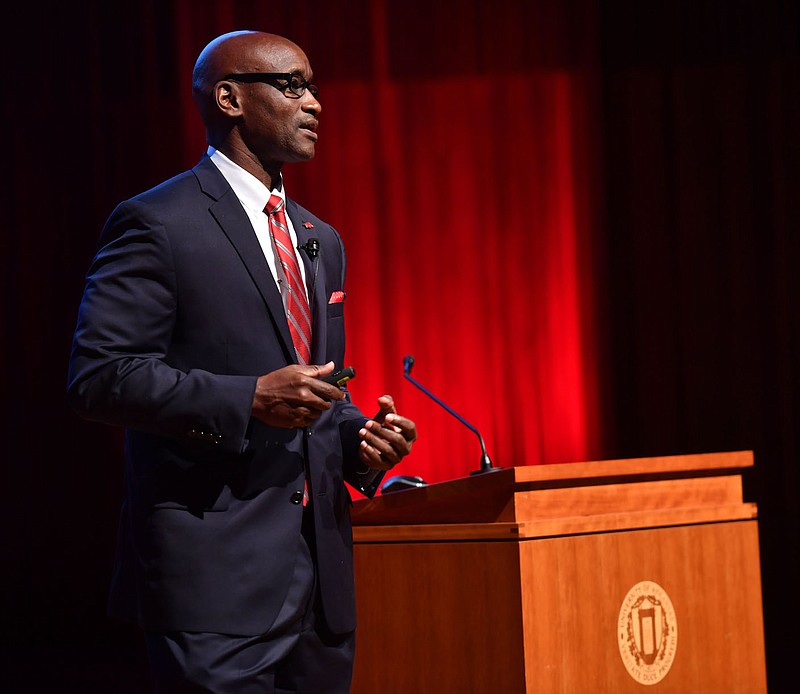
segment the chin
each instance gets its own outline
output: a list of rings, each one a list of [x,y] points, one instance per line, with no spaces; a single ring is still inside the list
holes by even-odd
[[[289,161],[294,162],[299,162],[308,161],[314,158],[315,154],[315,149],[313,147],[309,149],[305,149],[301,151],[295,152],[293,158]]]

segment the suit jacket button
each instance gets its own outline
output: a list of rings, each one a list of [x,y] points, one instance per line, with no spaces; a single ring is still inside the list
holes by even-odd
[[[291,495],[290,500],[291,502],[296,505],[302,503],[303,497],[303,492],[301,491],[296,491]]]

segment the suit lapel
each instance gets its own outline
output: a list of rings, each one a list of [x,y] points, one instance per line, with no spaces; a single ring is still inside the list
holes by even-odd
[[[208,210],[236,250],[254,283],[255,283],[265,302],[288,362],[293,363],[297,361],[280,294],[249,219],[232,189],[216,167],[206,155],[194,169],[203,191],[214,199]]]
[[[299,250],[298,254],[304,265],[307,288],[309,292],[310,306],[312,317],[312,342],[311,361],[316,364],[323,363],[326,359],[327,297],[325,291],[326,286],[325,271],[321,256],[321,249],[313,260],[306,250]],[[299,247],[306,246],[310,239],[319,239],[319,232],[312,227],[308,228],[304,225],[308,221],[301,218],[296,204],[291,199],[287,199],[287,212],[296,233]]]

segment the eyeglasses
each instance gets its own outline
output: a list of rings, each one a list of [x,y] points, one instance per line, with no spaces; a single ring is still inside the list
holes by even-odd
[[[318,87],[305,80],[298,74],[284,73],[259,72],[257,73],[234,73],[226,75],[221,81],[226,80],[244,83],[253,83],[262,82],[274,87],[280,91],[288,98],[300,98],[305,94],[306,90],[310,91],[313,97],[316,98],[318,94]]]

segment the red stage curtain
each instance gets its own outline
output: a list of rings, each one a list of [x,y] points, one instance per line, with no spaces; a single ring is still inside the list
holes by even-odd
[[[421,437],[414,456],[401,467],[431,480],[457,477],[477,467],[480,449],[473,434],[402,378],[403,355],[415,356],[413,376],[481,430],[495,463],[503,466],[582,459],[589,455],[595,417],[593,335],[584,318],[587,274],[582,271],[581,238],[574,207],[581,204],[573,174],[573,119],[575,86],[567,74],[517,75],[501,80],[470,76],[432,82],[332,85],[328,90],[318,158],[300,181],[290,169],[286,175],[290,189],[296,182],[300,199],[310,198],[343,233],[348,250],[349,270],[347,315],[350,359],[359,374],[351,389],[361,402],[368,402],[388,388],[397,398],[400,408],[418,421]],[[414,96],[426,92],[424,109]]]
[[[288,193],[334,225],[344,237],[348,254],[347,302],[348,360],[359,376],[350,386],[356,401],[370,414],[380,393],[393,393],[400,411],[417,421],[420,437],[413,453],[392,474],[417,474],[432,482],[464,476],[480,466],[478,437],[403,378],[403,356],[412,354],[417,362],[411,375],[481,431],[494,464],[501,467],[591,459],[600,449],[592,246],[596,230],[596,147],[592,123],[597,111],[595,73],[563,59],[576,33],[548,31],[559,18],[543,6],[494,14],[476,7],[457,16],[458,35],[420,35],[419,45],[394,45],[389,24],[412,22],[412,3],[349,4],[350,14],[330,13],[312,22],[299,5],[296,13],[246,14],[241,3],[217,3],[215,17],[198,16],[194,3],[177,4],[179,84],[187,84],[196,51],[211,35],[231,29],[256,27],[293,37],[310,55],[323,107],[316,160],[284,169]],[[192,164],[202,146],[202,130],[186,89],[182,103],[187,164]],[[454,12],[464,4],[443,4],[438,13]],[[500,50],[518,51],[507,63]],[[522,53],[528,41],[538,53]],[[492,20],[490,33],[480,23]],[[435,25],[448,26],[441,15]],[[290,16],[304,17],[291,25]]]

